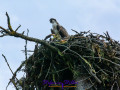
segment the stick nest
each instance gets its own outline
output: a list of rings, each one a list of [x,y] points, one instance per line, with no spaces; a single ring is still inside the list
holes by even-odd
[[[28,60],[26,60],[24,72],[26,73],[26,77],[24,79],[24,85],[20,85],[23,87],[28,89],[31,88],[44,90],[42,89],[49,90],[55,90],[53,89],[49,89],[47,85],[43,85],[43,80],[53,81],[54,82],[62,82],[67,79],[72,80],[77,80],[78,77],[85,76],[87,81],[90,81],[91,85],[92,86],[87,87],[87,89],[93,88],[97,90],[101,90],[118,89],[120,88],[120,43],[112,39],[111,38],[107,32],[102,35],[95,33],[91,33],[90,31],[86,32],[81,32],[79,33],[75,30],[76,34],[72,36],[70,36],[69,40],[65,43],[64,44],[57,41],[48,41],[49,44],[55,47],[60,51],[56,52],[50,49],[45,47],[44,45],[36,46],[36,48],[33,55],[30,56]],[[88,82],[86,82],[86,86],[87,84]],[[68,90],[67,88],[64,90]]]

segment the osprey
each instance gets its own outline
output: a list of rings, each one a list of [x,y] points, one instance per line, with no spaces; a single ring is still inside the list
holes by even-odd
[[[56,20],[57,19],[51,18],[50,21],[51,24],[52,22],[52,28],[54,29],[51,29],[51,33],[57,35],[61,36],[59,37],[63,39],[65,38],[68,38],[69,36],[65,28],[60,25]]]

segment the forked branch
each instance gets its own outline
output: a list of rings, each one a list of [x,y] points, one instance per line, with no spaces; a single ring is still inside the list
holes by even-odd
[[[7,35],[17,37],[30,41],[34,42],[39,43],[47,47],[53,51],[57,51],[58,52],[59,51],[58,48],[56,48],[48,43],[44,40],[42,40],[35,38],[24,35],[24,33],[18,33],[17,31],[21,26],[22,25],[18,26],[18,28],[14,30],[13,29],[10,22],[10,18],[7,12],[6,13],[8,26],[8,29],[6,29],[1,26],[0,27],[1,31],[0,32],[1,33],[0,37],[3,37]]]

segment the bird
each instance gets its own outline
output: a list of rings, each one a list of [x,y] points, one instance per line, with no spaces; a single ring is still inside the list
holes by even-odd
[[[66,29],[58,23],[56,19],[52,18],[49,20],[52,25],[51,33],[60,39],[66,39],[70,36],[69,35]]]

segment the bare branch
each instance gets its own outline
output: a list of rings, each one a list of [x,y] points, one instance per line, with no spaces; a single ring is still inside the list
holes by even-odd
[[[25,42],[25,58],[27,61],[27,39]],[[27,35],[28,37],[29,30],[27,28]]]
[[[6,29],[0,26],[0,29],[2,29],[3,32],[6,34],[10,35],[10,36],[18,37],[29,41],[33,41],[33,42],[39,43],[45,46],[52,50],[52,51],[58,52],[59,51],[58,48],[55,47],[51,45],[48,43],[46,41],[31,37],[28,37],[29,36],[23,35],[25,33],[23,32],[22,34],[21,33],[16,32],[12,28],[10,23],[10,19],[8,13],[6,12],[6,16],[7,16],[8,28],[9,28],[9,30],[8,29]],[[2,35],[3,37],[4,35]],[[9,30],[11,30],[9,31]],[[20,26],[19,26],[20,27]],[[17,29],[18,30],[18,29]]]
[[[15,33],[21,26],[20,24],[17,29],[16,28]]]
[[[6,90],[10,83],[12,82],[14,84],[14,86],[16,85],[14,83],[13,81],[16,78],[16,75],[17,73],[24,65],[25,64],[26,60],[22,62],[22,64],[18,68],[13,74],[12,78],[10,80],[6,88]],[[18,90],[18,89],[15,89]],[[18,88],[16,87],[16,88]],[[20,83],[19,83],[20,84]]]
[[[5,61],[7,64],[12,74],[14,75],[14,74],[6,58],[3,54],[2,55],[5,60]],[[8,85],[9,87],[10,82],[12,82],[16,89],[17,90],[19,89],[17,87],[14,80],[12,79],[10,79],[10,81],[7,86],[6,89],[7,90]],[[14,77],[18,80],[16,77],[16,76]]]
[[[2,34],[4,35],[0,35],[0,37],[3,37],[9,35],[7,34]]]
[[[11,68],[10,67],[9,63],[8,63],[6,58],[2,53],[2,55],[4,58],[12,74],[14,74]]]
[[[8,23],[7,21],[8,25],[8,27],[11,32],[13,31],[10,21],[10,18],[7,12],[6,13]]]
[[[27,52],[35,52],[32,50],[27,50]],[[23,52],[25,52],[25,50],[20,50]]]

